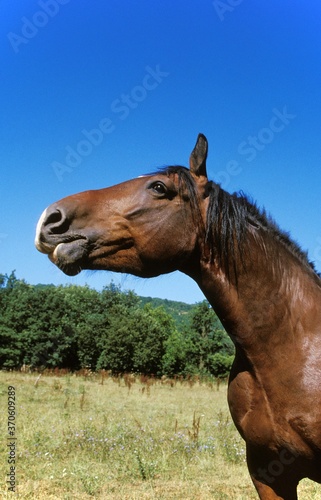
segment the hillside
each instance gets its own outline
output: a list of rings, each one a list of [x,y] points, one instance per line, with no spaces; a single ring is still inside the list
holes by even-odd
[[[187,304],[183,302],[157,298],[147,297],[143,297],[139,296],[141,307],[148,303],[154,308],[162,306],[168,314],[169,314],[173,317],[178,328],[180,329],[187,325],[190,311],[196,306],[195,305]]]

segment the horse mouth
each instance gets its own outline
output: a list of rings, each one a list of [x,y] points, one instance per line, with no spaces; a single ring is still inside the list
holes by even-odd
[[[87,240],[83,239],[79,239],[68,242],[62,242],[55,246],[54,249],[47,253],[50,260],[62,271],[69,276],[74,276],[80,273],[85,267],[85,261],[88,254],[88,244]]]
[[[50,261],[54,264],[63,272],[69,276],[75,276],[85,269],[91,270],[106,269],[106,259],[110,258],[114,255],[123,250],[127,250],[132,247],[132,243],[131,239],[124,239],[116,240],[107,244],[102,245],[92,242],[85,238],[78,238],[71,241],[61,242],[55,245],[44,244],[37,242],[37,249],[43,253],[47,254]]]

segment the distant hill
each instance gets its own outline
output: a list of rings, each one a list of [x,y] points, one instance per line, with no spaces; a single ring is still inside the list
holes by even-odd
[[[140,302],[142,306],[148,303],[152,305],[154,308],[162,306],[168,314],[170,314],[174,319],[179,329],[187,325],[190,311],[191,311],[195,305],[187,304],[183,302],[157,298],[147,297],[143,297],[139,296]]]

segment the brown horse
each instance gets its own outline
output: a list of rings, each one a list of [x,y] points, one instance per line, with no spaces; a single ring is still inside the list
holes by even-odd
[[[108,270],[129,273],[146,278],[178,270],[192,277],[198,284],[213,307],[235,344],[236,355],[229,379],[228,402],[235,425],[246,442],[248,467],[251,477],[261,499],[297,499],[297,484],[304,476],[321,483],[321,279],[301,250],[265,213],[260,211],[242,195],[230,195],[213,182],[208,181],[206,172],[207,140],[200,134],[190,158],[190,168],[175,166],[104,189],[75,194],[53,204],[43,212],[37,227],[36,247],[66,274],[75,275],[83,269]]]

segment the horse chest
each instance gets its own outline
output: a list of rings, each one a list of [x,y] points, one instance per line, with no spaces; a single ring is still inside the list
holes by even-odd
[[[231,378],[228,393],[228,402],[233,420],[239,432],[248,444],[276,449],[289,445],[293,450],[300,450],[299,454],[312,459],[316,448],[321,452],[321,412],[317,409],[313,412],[305,412],[302,408],[302,400],[298,396],[298,400],[289,405],[286,398],[271,397],[266,394],[265,390],[250,371],[240,371]],[[305,401],[309,408],[309,399]]]
[[[239,373],[230,381],[228,393],[228,401],[231,414],[234,422],[238,430],[244,439],[248,442],[254,442],[263,445],[273,440],[274,431],[273,426],[273,419],[264,392],[257,384],[250,372],[244,371]]]

